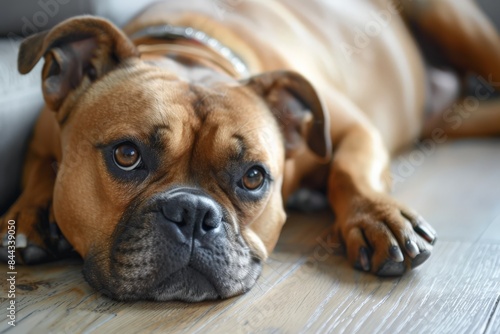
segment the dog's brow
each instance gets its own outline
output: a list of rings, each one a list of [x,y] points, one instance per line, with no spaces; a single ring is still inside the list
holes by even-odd
[[[201,92],[195,85],[191,84],[189,86],[190,91],[193,93],[194,97],[191,103],[195,114],[202,122],[204,122],[207,116],[207,112],[206,111],[208,103],[205,102],[205,99],[209,98],[209,94]]]
[[[235,134],[231,137],[236,140],[236,154],[232,155],[232,160],[239,161],[240,161],[244,160],[245,154],[246,156],[247,146],[244,137],[238,134]]]
[[[149,146],[155,149],[163,149],[164,147],[161,131],[169,131],[170,133],[171,129],[168,124],[165,124],[161,123],[163,124],[158,124],[154,126],[153,130],[150,133],[148,137],[149,137]]]

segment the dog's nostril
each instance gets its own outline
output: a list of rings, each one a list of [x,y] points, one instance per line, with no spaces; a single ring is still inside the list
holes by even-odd
[[[220,228],[222,225],[223,213],[219,205],[212,199],[207,196],[194,193],[177,191],[167,197],[161,199],[162,212],[166,222],[173,224],[183,233],[187,234],[192,232],[194,237],[200,237],[206,234],[217,234],[224,231]]]
[[[186,222],[183,220],[175,221],[177,220],[171,220],[171,222],[177,225],[181,226],[186,225]]]
[[[206,211],[201,219],[201,221],[199,221],[199,225],[202,232],[209,232],[214,230],[218,228],[222,223],[222,218],[221,214],[217,208],[211,205],[209,205],[203,209],[207,210]]]
[[[162,209],[162,213],[165,218],[169,221],[178,225],[182,225],[185,224],[182,214],[179,214],[179,212],[175,210],[171,210],[173,209],[169,207],[165,207]]]
[[[211,231],[215,229],[219,226],[219,223],[211,221],[205,221],[207,220],[203,221],[201,225],[201,229],[205,232],[207,232]]]

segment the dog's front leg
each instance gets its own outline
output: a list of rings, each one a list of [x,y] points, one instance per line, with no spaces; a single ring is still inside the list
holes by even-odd
[[[355,107],[347,104],[337,104],[332,111],[332,137],[336,147],[328,182],[329,200],[336,214],[335,235],[344,243],[350,263],[357,268],[383,276],[401,275],[406,271],[419,265],[429,257],[436,237],[435,231],[419,216],[411,210],[393,200],[387,193],[390,181],[388,173],[389,155],[379,134]]]
[[[0,217],[0,237],[3,241],[0,245],[0,262],[15,258],[18,263],[33,264],[53,260],[73,254],[70,246],[60,231],[55,222],[52,205],[53,190],[56,177],[55,162],[56,148],[59,144],[57,126],[51,111],[44,110],[37,123],[25,158],[23,174],[23,191],[16,201],[9,209],[4,216]]]

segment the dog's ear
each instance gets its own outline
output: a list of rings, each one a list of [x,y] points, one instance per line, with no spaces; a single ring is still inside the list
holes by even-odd
[[[72,92],[81,92],[87,88],[89,84],[114,68],[122,61],[128,58],[137,56],[138,52],[133,43],[115,26],[107,20],[90,16],[81,16],[66,20],[50,30],[33,35],[23,41],[20,47],[18,58],[18,71],[23,74],[30,72],[43,55],[45,62],[42,74],[42,89],[45,101],[50,109],[57,111]]]
[[[287,158],[292,157],[297,148],[305,141],[310,150],[316,154],[323,161],[329,161],[332,151],[329,117],[328,111],[311,83],[300,74],[288,71],[273,71],[257,75],[247,79],[244,83],[264,99],[280,125],[285,141]]]

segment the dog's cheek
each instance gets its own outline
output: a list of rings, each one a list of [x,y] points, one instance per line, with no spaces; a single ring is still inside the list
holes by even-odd
[[[284,145],[274,144],[282,142],[279,129],[273,118],[269,118],[267,123],[270,127],[265,127],[261,133],[260,143],[261,147],[265,147],[267,156],[264,160],[268,162],[273,181],[269,190],[270,192],[267,202],[260,214],[247,228],[260,240],[265,249],[267,254],[270,254],[274,249],[279,238],[283,226],[287,218],[283,203],[282,190],[284,180],[283,176],[285,161],[285,154]],[[272,117],[268,114],[267,117]]]
[[[111,201],[106,190],[110,186],[100,182],[99,174],[92,165],[82,165],[77,169],[63,163],[59,168],[54,191],[53,203],[55,219],[61,231],[68,241],[82,257],[86,256],[92,244],[98,247],[110,244],[109,239],[112,235],[117,222],[115,217],[120,217],[118,199]]]
[[[81,210],[80,205],[74,203],[72,193],[77,191],[77,185],[70,186],[66,181],[66,177],[61,177],[62,173],[65,169],[60,165],[57,179],[54,190],[53,203],[54,215],[58,226],[65,237],[68,241],[81,256],[85,257],[88,251],[88,246],[85,240],[85,228],[76,222],[81,221],[80,213],[74,210]]]
[[[281,191],[282,183],[282,177],[276,179],[271,190],[271,194],[266,206],[259,217],[255,220],[247,227],[261,242],[265,249],[267,254],[271,253],[276,245],[283,226],[286,220],[286,213],[284,209]]]

